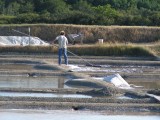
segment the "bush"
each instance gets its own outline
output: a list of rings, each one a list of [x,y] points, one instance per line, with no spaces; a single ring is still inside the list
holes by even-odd
[[[15,19],[14,23],[37,23],[37,22],[39,18],[39,14],[33,13],[25,13],[23,14],[19,14]]]
[[[0,18],[0,24],[9,24],[13,22],[15,18],[15,16],[11,16],[1,15]]]

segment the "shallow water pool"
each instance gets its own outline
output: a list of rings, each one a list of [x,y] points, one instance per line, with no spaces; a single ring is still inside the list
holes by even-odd
[[[0,110],[0,120],[17,120],[15,119],[22,120],[136,120],[158,120],[160,119],[160,115],[153,114],[149,113],[145,113],[141,114],[140,113],[136,115],[134,114],[118,114],[114,113],[114,114],[106,112],[100,112],[82,111],[64,110],[63,111],[59,110]]]
[[[142,86],[142,88],[151,89],[159,89],[160,87],[160,81],[132,81],[128,83],[139,86]]]
[[[48,97],[53,98],[57,97],[66,98],[92,98],[92,97],[87,95],[73,94],[62,94],[48,93],[32,93],[26,92],[28,93],[16,92],[1,92],[0,90],[0,96],[7,97],[45,97],[43,98]]]
[[[69,87],[65,85],[64,82],[65,82],[65,78],[61,77],[55,77],[57,76],[49,77],[35,77],[19,76],[2,76],[1,74],[0,79],[0,88],[8,87],[11,88],[67,88]]]

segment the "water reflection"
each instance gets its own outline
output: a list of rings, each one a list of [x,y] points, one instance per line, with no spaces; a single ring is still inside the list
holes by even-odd
[[[58,79],[58,88],[64,88],[64,80],[65,82],[64,78],[60,77]]]
[[[92,98],[92,97],[87,95],[73,94],[63,94],[49,93],[34,93],[30,92],[32,93],[26,92],[28,93],[24,92],[26,93],[20,92],[0,92],[0,96],[11,97],[49,97],[53,98],[57,97],[66,98]]]
[[[67,79],[63,77],[54,76],[50,77],[35,77],[19,76],[2,76],[1,74],[0,79],[0,87],[2,88],[6,87],[15,88],[70,88],[70,87],[64,84]],[[147,89],[156,89],[160,88],[160,83],[157,79],[157,81],[148,81],[142,80],[144,81],[138,80],[140,81],[134,80],[128,82],[129,84],[133,84],[137,86],[142,86]]]
[[[0,76],[0,87],[4,87],[17,88],[68,88],[65,84],[64,86],[65,78],[63,77],[55,77],[57,76],[51,77],[34,77],[18,76]]]
[[[142,86],[147,89],[159,89],[160,87],[160,81],[133,81],[129,82],[129,84],[133,84],[138,86]]]

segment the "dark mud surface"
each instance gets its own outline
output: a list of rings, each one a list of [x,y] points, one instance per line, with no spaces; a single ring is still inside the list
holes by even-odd
[[[0,92],[5,92],[12,93],[10,92],[27,93],[43,93],[41,94],[50,93],[59,94],[59,96],[55,97],[12,96],[0,96],[0,109],[35,109],[54,110],[69,109],[82,110],[86,109],[93,110],[121,111],[148,112],[160,112],[160,102],[156,99],[147,95],[148,94],[153,94],[159,96],[160,90],[160,61],[152,58],[140,58],[114,57],[110,57],[82,56],[86,59],[83,61],[74,57],[69,57],[69,64],[76,65],[84,69],[72,71],[69,67],[64,65],[60,66],[57,65],[57,56],[49,55],[0,55]],[[124,90],[117,88],[112,84],[100,81],[94,80],[93,81],[93,77],[102,77],[114,74],[118,73],[130,84],[140,85],[144,87],[140,88],[136,88],[133,90]],[[82,95],[86,95],[91,96],[91,98],[61,97],[62,94]],[[99,65],[102,67],[87,67],[85,61],[86,61],[91,63],[95,65]],[[85,81],[76,81],[72,80],[73,78],[80,79],[85,79]]]

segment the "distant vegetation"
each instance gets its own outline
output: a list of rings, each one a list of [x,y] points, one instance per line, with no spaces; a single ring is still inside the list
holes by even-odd
[[[69,24],[73,24],[94,25],[121,25],[134,26],[132,25],[141,26],[159,26],[160,24],[160,0],[0,0],[0,24],[18,24],[27,23],[31,24],[36,23]]]

